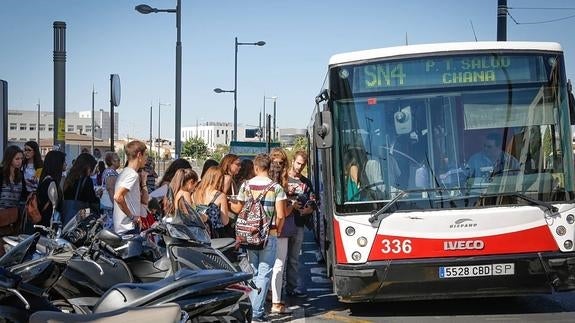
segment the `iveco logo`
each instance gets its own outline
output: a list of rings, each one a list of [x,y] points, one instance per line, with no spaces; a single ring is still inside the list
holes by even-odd
[[[484,247],[484,242],[480,240],[469,240],[467,241],[444,241],[444,250],[448,251],[451,250],[482,250]]]
[[[469,218],[461,218],[463,219],[458,219],[452,224],[450,224],[450,228],[469,228],[476,227],[477,225],[477,223],[473,223],[473,220]]]

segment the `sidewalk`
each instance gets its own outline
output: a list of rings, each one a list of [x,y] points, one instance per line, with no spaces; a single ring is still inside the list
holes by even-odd
[[[301,283],[305,290],[308,296],[304,298],[289,297],[285,297],[287,307],[292,310],[292,314],[286,315],[270,314],[269,317],[272,322],[303,322],[326,321],[319,318],[314,319],[313,316],[323,313],[337,302],[332,292],[332,285],[331,280],[326,277],[325,265],[322,263],[318,263],[317,255],[318,251],[318,247],[313,237],[313,233],[306,228],[304,232],[304,240],[300,257],[300,265],[299,272]],[[266,304],[269,313],[270,304]]]

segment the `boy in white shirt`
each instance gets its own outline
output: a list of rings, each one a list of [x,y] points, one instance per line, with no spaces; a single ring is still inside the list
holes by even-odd
[[[128,159],[128,164],[119,175],[116,181],[115,186],[113,219],[114,227],[114,231],[119,234],[124,234],[137,233],[139,218],[147,214],[143,205],[147,205],[148,201],[148,193],[146,185],[147,174],[143,169],[147,160],[146,145],[140,141],[136,140],[128,143],[125,148],[125,153]]]

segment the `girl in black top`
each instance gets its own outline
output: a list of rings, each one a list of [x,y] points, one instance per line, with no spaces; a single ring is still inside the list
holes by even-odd
[[[100,199],[96,194],[94,187],[94,184],[90,177],[97,163],[95,158],[90,153],[81,153],[76,159],[69,171],[64,184],[63,192],[64,200],[84,202],[83,207],[99,210]],[[64,220],[69,221],[68,215],[64,214]],[[68,213],[66,209],[63,209],[64,213]]]
[[[39,224],[49,227],[53,209],[53,205],[48,197],[48,193],[50,185],[55,185],[58,193],[56,211],[62,212],[62,206],[63,194],[59,184],[61,180],[63,170],[65,161],[65,153],[58,151],[49,151],[45,157],[44,164],[40,177],[37,192],[38,207],[42,215],[42,219]]]

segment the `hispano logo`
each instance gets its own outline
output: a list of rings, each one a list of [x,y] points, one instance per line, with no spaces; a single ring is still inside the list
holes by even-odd
[[[476,227],[478,223],[474,223],[472,219],[468,218],[463,218],[461,219],[457,219],[454,223],[450,225],[450,228],[467,228]]]

